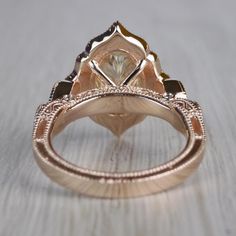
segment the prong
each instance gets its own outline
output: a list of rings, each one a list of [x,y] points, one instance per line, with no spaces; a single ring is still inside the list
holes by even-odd
[[[98,64],[95,60],[91,60],[89,63],[90,68],[97,74],[101,76],[109,85],[116,86],[116,84],[103,72],[100,68]]]
[[[126,85],[132,80],[140,73],[141,73],[144,68],[146,64],[146,60],[144,59],[142,59],[137,66],[128,76],[122,83],[121,85]]]

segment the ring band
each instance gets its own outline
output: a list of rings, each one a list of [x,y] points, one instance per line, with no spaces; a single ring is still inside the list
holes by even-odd
[[[156,90],[127,83],[117,84],[114,83],[110,84],[106,84],[96,88],[90,88],[84,91],[75,89],[76,84],[83,75],[76,73],[76,75],[72,80],[73,86],[70,86],[69,93],[63,81],[64,92],[60,95],[60,82],[53,90],[49,102],[40,106],[37,110],[34,124],[33,139],[33,148],[37,163],[41,168],[52,180],[74,191],[92,196],[103,197],[129,197],[140,196],[165,190],[180,183],[194,171],[202,160],[205,143],[205,133],[202,114],[201,110],[198,104],[186,98],[182,86],[168,88],[174,81],[167,78],[163,84],[165,90],[161,93]],[[150,169],[144,170],[120,173],[103,172],[80,167],[68,162],[58,155],[51,145],[51,138],[58,134],[64,127],[73,121],[88,116],[98,123],[106,124],[107,119],[114,119],[108,114],[127,114],[133,117],[142,119],[148,115],[158,117],[167,121],[175,128],[186,136],[187,140],[186,146],[177,157],[159,166]],[[124,127],[125,122],[109,127],[113,133],[119,134],[132,125],[129,124]],[[100,69],[90,62],[91,70],[97,69],[96,76],[106,77]],[[120,23],[115,24],[116,30],[121,28]],[[131,80],[133,76],[126,77]],[[172,93],[168,92],[172,89]],[[116,119],[113,123],[117,123]]]

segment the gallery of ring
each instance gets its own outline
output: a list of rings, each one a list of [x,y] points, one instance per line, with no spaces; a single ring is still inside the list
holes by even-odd
[[[151,50],[145,40],[131,33],[120,22],[115,22],[108,30],[90,41],[83,52],[77,57],[74,69],[70,75],[63,80],[56,83],[53,87],[48,102],[39,106],[36,112],[33,131],[33,149],[37,163],[46,175],[56,182],[76,192],[99,197],[134,197],[162,191],[172,187],[184,181],[198,166],[202,159],[206,138],[201,108],[197,102],[188,99],[184,88],[181,82],[172,78],[162,70],[158,56]],[[56,152],[52,146],[52,138],[59,133],[70,123],[84,117],[88,117],[93,121],[109,130],[115,135],[120,137],[126,130],[143,121],[146,116],[154,116],[165,120],[186,137],[186,146],[177,156],[163,164],[144,170],[124,172],[105,172],[84,168],[68,162]]]

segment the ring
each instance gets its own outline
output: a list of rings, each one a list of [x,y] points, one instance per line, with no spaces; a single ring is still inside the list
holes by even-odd
[[[184,181],[198,166],[202,159],[206,140],[203,118],[201,109],[197,102],[187,99],[186,93],[181,82],[170,78],[167,74],[162,71],[159,60],[156,54],[150,50],[148,44],[141,38],[131,33],[119,22],[115,22],[106,32],[91,40],[86,47],[85,51],[77,57],[73,72],[64,80],[59,82],[54,85],[48,102],[39,106],[36,112],[33,131],[32,143],[36,161],[45,174],[59,184],[76,192],[92,196],[110,198],[141,196],[162,191],[172,187]],[[185,135],[187,142],[184,148],[177,156],[163,164],[149,169],[126,172],[105,172],[81,167],[68,162],[55,151],[51,142],[52,138],[59,133],[71,122],[87,116],[98,124],[107,128],[114,134],[119,136],[129,128],[144,120],[146,116],[152,116],[164,119],[180,132]]]

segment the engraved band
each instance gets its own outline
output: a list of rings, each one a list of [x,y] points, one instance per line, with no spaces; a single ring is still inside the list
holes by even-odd
[[[98,89],[94,89],[83,92],[74,97],[67,96],[51,101],[46,104],[40,106],[36,113],[33,135],[33,148],[37,162],[43,171],[52,179],[62,185],[77,192],[92,196],[105,197],[123,197],[140,196],[165,190],[180,183],[196,169],[202,158],[205,140],[205,134],[201,109],[197,103],[187,99],[170,99],[149,89],[129,86],[109,86]],[[123,112],[143,114],[159,117],[166,120],[187,137],[187,143],[184,149],[178,156],[164,164],[150,169],[122,173],[114,173],[92,170],[73,165],[59,156],[53,148],[51,142],[51,137],[60,132],[65,126],[73,121],[86,116],[90,116],[98,114],[116,113]],[[122,106],[118,104],[122,98]]]

